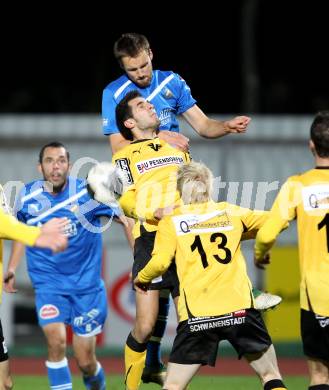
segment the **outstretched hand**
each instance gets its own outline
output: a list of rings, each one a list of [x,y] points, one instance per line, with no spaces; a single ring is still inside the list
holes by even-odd
[[[65,233],[67,226],[70,222],[67,218],[54,218],[50,220],[41,227],[41,233],[37,239],[36,238],[35,246],[42,248],[49,248],[55,253],[63,251],[67,247],[68,241],[67,237]]]
[[[238,116],[230,120],[225,122],[227,133],[242,133],[246,132],[248,124],[250,123],[251,119],[250,117],[244,116]]]

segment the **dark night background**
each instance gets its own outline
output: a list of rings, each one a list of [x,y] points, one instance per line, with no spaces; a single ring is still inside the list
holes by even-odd
[[[154,54],[154,68],[173,70],[181,75],[190,86],[199,106],[207,113],[313,113],[321,109],[329,109],[328,54],[329,43],[327,1],[302,2],[290,1],[241,0],[215,4],[213,9],[189,6],[192,18],[180,13],[167,3],[156,4],[163,9],[154,12],[154,16],[146,17],[144,9],[153,10],[145,4],[126,5],[126,10],[98,9],[94,12],[88,8],[70,13],[66,10],[41,10],[42,16],[25,16],[25,10],[20,10],[19,16],[15,15],[15,24],[8,23],[8,28],[2,26],[0,113],[100,113],[102,89],[112,80],[122,74],[112,55],[113,42],[124,32],[141,32],[149,38]],[[139,13],[144,16],[139,19],[133,17]]]

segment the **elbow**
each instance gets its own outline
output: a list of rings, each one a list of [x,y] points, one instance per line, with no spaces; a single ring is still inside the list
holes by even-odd
[[[214,138],[211,136],[211,132],[209,130],[208,126],[207,126],[197,129],[194,130],[202,137],[207,139]]]
[[[194,129],[199,135],[200,136],[204,138],[213,138],[212,133],[213,133],[212,128],[212,123],[210,119],[206,117],[201,121],[195,124],[195,127],[193,126]]]

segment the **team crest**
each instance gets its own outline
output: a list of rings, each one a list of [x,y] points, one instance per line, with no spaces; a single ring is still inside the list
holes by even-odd
[[[163,92],[163,96],[167,99],[169,99],[173,97],[173,93],[168,88],[164,88]]]
[[[75,204],[71,205],[69,209],[72,213],[76,213],[79,209],[79,208],[78,204]]]
[[[157,144],[149,143],[151,144],[148,144],[149,147],[155,151],[158,151],[162,146],[163,145]]]
[[[39,311],[39,315],[41,319],[46,319],[44,320],[56,318],[59,314],[59,310],[56,306],[49,304],[45,305],[43,305]]]

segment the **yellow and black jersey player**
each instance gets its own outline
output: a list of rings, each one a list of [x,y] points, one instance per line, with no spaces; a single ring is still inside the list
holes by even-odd
[[[120,199],[120,204],[125,212],[125,214],[134,218],[138,221],[134,230],[134,238],[140,237],[140,224],[149,232],[157,230],[157,222],[154,217],[154,212],[158,209],[170,206],[179,202],[179,195],[176,189],[176,176],[178,167],[182,164],[190,161],[189,154],[178,150],[156,136],[154,139],[145,139],[137,140],[126,146],[114,155],[112,160],[121,171],[125,174],[127,182],[130,186]]]
[[[164,389],[185,389],[188,384],[201,365],[215,365],[218,346],[221,340],[228,340],[240,355],[245,357],[259,376],[265,390],[276,389],[285,389],[278,368],[274,348],[260,314],[254,307],[251,283],[247,274],[246,264],[240,247],[243,233],[257,231],[267,219],[267,213],[263,211],[254,211],[224,202],[217,203],[211,200],[212,173],[202,164],[193,162],[179,167],[177,185],[183,205],[175,209],[172,215],[165,216],[160,222],[156,236],[152,258],[140,272],[134,282],[137,289],[148,287],[152,279],[164,273],[174,261],[176,265],[180,288],[178,303],[179,324],[170,357]]]
[[[262,267],[270,261],[264,258],[275,242],[283,224],[290,220],[297,219],[300,277],[301,332],[304,352],[307,358],[310,376],[310,390],[329,389],[329,111],[323,111],[316,115],[311,126],[309,146],[315,160],[315,168],[298,175],[289,177],[282,187],[272,207],[268,221],[258,232],[255,247],[255,262]]]
[[[132,91],[127,94],[116,107],[116,119],[121,133],[124,137],[132,142],[116,153],[112,160],[125,174],[130,187],[124,193],[120,199],[120,204],[126,215],[132,217],[137,221],[134,228],[134,259],[132,271],[133,278],[150,260],[156,232],[158,225],[159,210],[165,211],[168,206],[170,208],[179,201],[176,178],[177,171],[180,165],[189,161],[189,155],[171,146],[157,137],[160,122],[151,103],[142,98],[138,91]],[[125,349],[126,388],[130,390],[139,389],[146,357],[146,348],[152,347],[152,343],[159,344],[164,332],[168,311],[168,293],[169,289],[176,302],[179,291],[177,274],[174,266],[163,276],[152,281],[150,294],[146,297],[141,294],[136,294],[136,317],[134,327],[127,339]],[[162,385],[165,374],[164,370],[159,370],[157,382]]]

